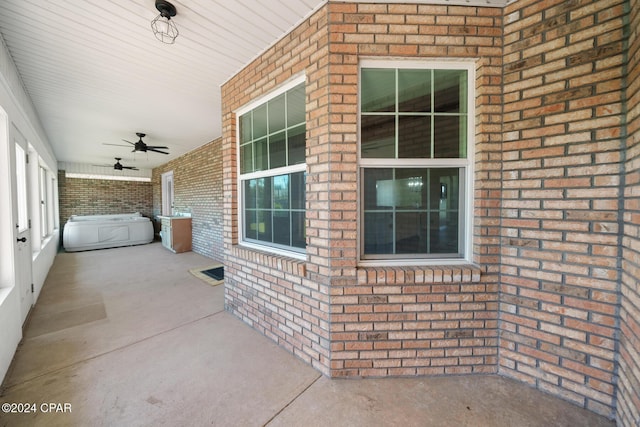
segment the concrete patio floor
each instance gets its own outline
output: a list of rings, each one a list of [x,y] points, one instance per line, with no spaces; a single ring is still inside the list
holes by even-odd
[[[328,379],[224,310],[224,286],[211,286],[190,274],[189,269],[211,265],[213,261],[194,253],[172,254],[157,243],[147,245],[58,255],[25,330],[25,334],[0,393],[0,403],[29,403],[33,413],[0,413],[0,426],[201,426],[447,426],[615,426],[613,422],[571,404],[499,376],[470,376],[388,379]]]

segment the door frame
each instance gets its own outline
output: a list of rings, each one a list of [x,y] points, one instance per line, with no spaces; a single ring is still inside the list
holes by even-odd
[[[33,267],[31,243],[31,224],[29,200],[30,186],[30,177],[28,159],[29,147],[26,139],[13,123],[11,124],[9,138],[11,189],[12,223],[14,251],[13,261],[15,284],[20,297],[21,322],[24,324],[34,303],[33,282]],[[19,161],[17,146],[25,157]],[[18,173],[23,173],[24,182],[19,182]],[[20,162],[24,162],[22,166],[23,171],[18,170]]]
[[[162,216],[170,216],[173,214],[174,200],[174,175],[173,171],[163,173],[161,176],[162,199]]]

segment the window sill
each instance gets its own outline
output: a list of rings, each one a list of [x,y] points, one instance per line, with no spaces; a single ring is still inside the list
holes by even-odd
[[[232,256],[259,264],[270,268],[274,268],[287,273],[305,277],[306,271],[306,254],[303,259],[290,253],[281,253],[264,250],[261,246],[257,248],[252,245],[241,244],[232,246]]]
[[[479,266],[471,264],[462,264],[458,265],[432,266],[374,266],[362,265],[357,268],[357,276],[358,284],[372,284],[387,285],[410,284],[453,283],[476,283],[480,282],[481,270]]]

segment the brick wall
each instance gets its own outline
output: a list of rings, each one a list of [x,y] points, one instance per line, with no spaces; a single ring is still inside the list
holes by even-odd
[[[375,376],[498,372],[609,417],[617,416],[623,426],[638,423],[640,376],[640,292],[638,288],[640,220],[636,218],[640,129],[640,82],[637,1],[614,0],[578,2],[519,0],[503,9],[459,6],[347,3],[330,2],[223,86],[224,245],[229,276],[226,285],[226,308],[329,376]],[[358,265],[358,212],[357,117],[358,62],[362,57],[476,58],[476,113],[473,265],[456,267],[364,267]],[[239,246],[234,110],[264,95],[298,72],[305,71],[307,96],[307,260],[299,261]],[[631,10],[629,76],[625,81],[627,11]]]
[[[326,257],[328,218],[327,208],[328,180],[326,169],[327,150],[328,84],[328,46],[326,7],[316,13],[274,45],[222,87],[223,121],[224,228],[226,309],[325,374],[329,372],[328,289],[329,271]],[[237,216],[237,159],[235,110],[268,93],[279,85],[302,72],[306,75],[307,122],[306,127],[307,196],[306,207],[307,263],[237,246],[239,235]]]
[[[624,426],[640,425],[640,217],[640,68],[640,42],[638,30],[640,26],[640,4],[637,0],[629,1],[630,16],[629,21],[629,40],[627,88],[627,140],[625,190],[623,249],[621,291],[620,325],[621,333],[619,351],[619,371],[617,407],[617,420],[619,425]]]
[[[153,213],[154,217],[161,214],[162,208],[162,193],[161,174],[173,170],[174,188],[174,208],[179,211],[189,211],[192,215],[192,250],[220,262],[224,259],[222,239],[222,207],[223,203],[222,186],[222,167],[221,140],[217,139],[161,166],[153,169],[152,175],[153,197]],[[156,221],[156,230],[159,230],[159,225]]]
[[[497,294],[499,235],[498,227],[500,190],[500,132],[502,43],[501,38],[502,10],[494,8],[400,4],[335,4],[330,4],[330,66],[329,166],[329,255],[331,278],[331,376],[395,376],[400,375],[480,373],[495,372],[497,364]],[[357,162],[358,64],[362,57],[455,58],[477,58],[475,169],[476,219],[474,230],[474,259],[481,267],[439,268],[404,267],[400,268],[358,267],[358,166]]]
[[[150,182],[108,180],[73,178],[67,178],[64,170],[60,170],[58,174],[59,207],[60,223],[62,228],[71,215],[83,215],[116,214],[138,212],[147,217],[152,218],[152,187]]]
[[[227,308],[253,326],[330,376],[373,376],[481,372],[497,371],[497,257],[499,250],[498,207],[500,190],[501,34],[501,10],[492,8],[353,4],[330,3],[223,86],[223,135],[225,179],[225,251],[227,255]],[[476,204],[475,259],[483,267],[374,269],[357,267],[357,87],[358,61],[361,56],[453,57],[481,59],[477,62],[477,106],[476,192],[484,198]],[[235,122],[233,111],[264,94],[302,69],[307,76],[307,262],[290,260],[239,247],[237,217]],[[288,269],[271,268],[285,264]]]
[[[620,174],[622,145],[624,1],[549,1],[520,0],[506,7],[504,32],[504,110],[503,189],[500,317],[501,327],[500,372],[611,418],[615,407],[615,373],[616,365],[620,200],[621,187]]]

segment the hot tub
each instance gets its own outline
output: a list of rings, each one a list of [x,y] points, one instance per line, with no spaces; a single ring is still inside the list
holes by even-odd
[[[63,233],[63,245],[66,251],[70,252],[126,246],[145,244],[152,242],[154,237],[153,226],[149,218],[143,217],[139,212],[128,214],[98,215],[72,215],[64,226]]]

